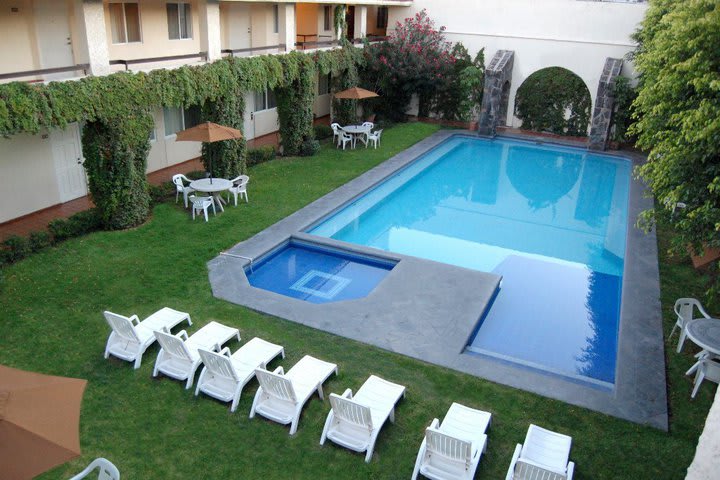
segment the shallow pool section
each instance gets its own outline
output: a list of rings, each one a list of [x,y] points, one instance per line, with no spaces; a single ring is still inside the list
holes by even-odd
[[[312,234],[501,275],[503,279],[499,293],[473,335],[471,331],[467,351],[493,356],[611,388],[615,381],[618,332],[628,217],[627,213],[631,166],[628,160],[569,147],[541,145],[521,141],[454,137],[438,146],[308,231]]]
[[[290,241],[252,265],[244,269],[249,282],[252,286],[304,301],[319,304],[366,297],[385,277],[394,267],[396,263],[361,256],[338,250],[295,241]]]

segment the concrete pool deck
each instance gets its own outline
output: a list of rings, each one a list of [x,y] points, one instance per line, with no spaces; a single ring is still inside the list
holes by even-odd
[[[563,376],[550,374],[484,355],[464,353],[469,339],[483,313],[491,301],[501,279],[495,275],[302,233],[308,228],[450,137],[463,134],[456,131],[441,131],[425,139],[247,240],[236,245],[208,263],[211,286],[215,296],[249,308],[435,364],[621,418],[667,430],[668,422],[657,252],[655,233],[645,234],[633,225],[640,211],[652,207],[652,199],[643,196],[645,188],[639,180],[631,180],[628,219],[628,226],[615,388],[611,390],[601,389]],[[292,238],[400,262],[367,298],[322,304],[314,304],[251,287],[243,270],[246,265]],[[635,164],[645,160],[639,155],[622,154]]]

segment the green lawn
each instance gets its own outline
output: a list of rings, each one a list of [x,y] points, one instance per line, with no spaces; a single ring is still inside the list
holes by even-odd
[[[571,435],[574,440],[571,457],[576,463],[576,478],[639,479],[682,478],[689,464],[715,389],[712,383],[705,384],[694,401],[690,401],[691,380],[682,374],[692,363],[691,347],[678,356],[668,347],[668,371],[671,429],[666,433],[425,363],[249,310],[212,297],[205,264],[223,250],[249,237],[437,130],[435,126],[413,123],[386,130],[380,150],[337,151],[326,145],[315,158],[281,159],[250,169],[249,202],[203,222],[190,220],[188,212],[171,201],[157,206],[151,220],[137,229],[119,232],[100,232],[62,244],[6,268],[0,294],[0,363],[41,372],[89,379],[80,419],[83,456],[46,474],[43,478],[66,478],[100,455],[116,463],[125,479],[176,478],[311,478],[409,478],[425,426],[435,417],[442,417],[453,401],[492,412],[488,449],[479,467],[478,478],[503,478],[516,443],[521,442],[530,422]],[[129,363],[101,357],[109,330],[101,314],[104,309],[144,317],[165,305],[191,313],[195,323],[190,333],[212,319],[239,328],[244,342],[257,335],[286,347],[287,359],[270,364],[290,366],[307,353],[339,364],[339,375],[328,382],[324,391],[342,393],[347,387],[357,389],[370,373],[407,386],[407,395],[396,410],[396,425],[388,424],[381,432],[371,464],[364,464],[363,457],[329,443],[321,447],[318,442],[330,403],[312,397],[304,409],[297,435],[289,437],[288,428],[259,418],[247,417],[258,383],[252,381],[245,389],[236,414],[229,414],[229,406],[204,397],[196,398],[176,380],[150,378],[157,345],[148,350],[138,372]],[[673,324],[672,305],[676,297],[702,294],[698,278],[686,261],[663,258],[661,268],[666,335]]]

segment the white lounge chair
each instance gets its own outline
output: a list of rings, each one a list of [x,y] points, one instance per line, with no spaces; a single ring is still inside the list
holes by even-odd
[[[88,477],[93,470],[98,469],[98,473],[97,480],[120,480],[120,475],[119,471],[115,465],[107,459],[101,457],[92,461],[83,471],[68,480],[80,480]]]
[[[700,302],[696,299],[692,298],[680,298],[675,303],[674,310],[677,316],[677,320],[670,334],[669,338],[673,335],[676,329],[680,328],[679,342],[678,340],[677,353],[681,352],[687,334],[686,329],[686,325],[692,320],[701,317],[696,317],[694,310],[696,307],[698,311],[704,318],[711,318],[704,309]]]
[[[720,383],[720,361],[713,357],[709,358],[701,358],[697,363],[695,367],[697,370],[694,382],[694,387],[691,394],[691,398],[695,398],[696,395],[703,381],[706,379],[716,383]]]
[[[176,188],[176,204],[180,193],[184,194],[183,195],[185,208],[189,207],[188,206],[188,194],[195,192],[193,188],[189,186],[190,181],[185,175],[181,174],[177,174],[172,176],[172,181]],[[186,187],[185,182],[189,183]]]
[[[147,348],[155,341],[154,330],[165,330],[169,331],[186,319],[189,325],[193,325],[189,314],[166,307],[151,315],[142,321],[135,315],[128,317],[107,311],[103,313],[112,330],[107,341],[104,357],[108,359],[110,354],[127,361],[134,362],[134,368],[138,369],[141,364],[142,356]]]
[[[280,366],[272,372],[260,368],[256,369],[256,375],[260,384],[255,396],[250,413],[249,418],[253,418],[256,413],[284,425],[291,424],[290,435],[295,435],[303,406],[316,390],[321,400],[323,396],[322,385],[332,373],[337,374],[337,365],[306,355],[285,374]]]
[[[186,390],[192,386],[196,370],[202,362],[198,349],[220,351],[223,344],[235,337],[240,341],[239,329],[226,326],[214,321],[213,320],[189,337],[184,329],[175,336],[163,331],[154,331],[155,336],[162,347],[158,354],[153,371],[153,378],[160,372],[172,378],[179,380],[186,380]]]
[[[574,463],[568,461],[572,441],[571,437],[530,424],[524,443],[517,445],[507,473],[506,480],[520,479],[525,480],[571,480],[574,472]]]
[[[372,457],[375,443],[380,430],[388,418],[394,423],[394,409],[397,402],[404,396],[405,387],[385,380],[376,376],[371,375],[353,397],[352,390],[348,389],[340,396],[333,393],[329,396],[332,408],[328,415],[321,437],[320,443],[322,446],[327,438],[340,445],[357,452],[366,451],[365,462],[370,462]]]
[[[196,396],[201,392],[219,400],[231,403],[230,411],[235,412],[244,386],[255,376],[255,368],[263,368],[278,355],[286,356],[283,347],[256,337],[248,342],[232,355],[227,347],[218,353],[202,349],[197,350],[205,367],[201,372],[195,392]]]
[[[436,417],[427,429],[417,457],[413,474],[411,478],[415,480],[419,474],[431,479],[441,480],[450,479],[471,480],[474,476],[481,457],[487,447],[487,437],[485,433],[491,421],[491,414],[487,412],[470,408],[454,402],[444,417],[442,425]]]

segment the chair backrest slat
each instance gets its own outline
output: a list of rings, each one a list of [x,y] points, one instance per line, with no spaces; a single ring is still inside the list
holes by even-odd
[[[467,468],[471,464],[472,450],[472,443],[452,436],[447,435],[433,428],[427,428],[425,434],[427,449],[431,452],[456,461],[460,461],[465,462]]]
[[[138,343],[140,343],[140,340],[130,318],[107,311],[105,311],[104,314],[106,320],[116,334],[128,340]]]
[[[330,394],[330,401],[335,418],[357,425],[365,427],[372,430],[373,426],[372,421],[371,410],[367,406],[361,405],[352,400],[334,394]]]
[[[239,380],[231,361],[227,356],[201,349],[197,349],[199,354],[205,367],[214,375],[224,377],[235,381]]]
[[[154,331],[155,335],[158,341],[165,352],[167,354],[180,359],[192,362],[192,357],[185,344],[180,338],[164,332]]]
[[[513,477],[514,480],[566,480],[568,476],[556,472],[545,469],[536,465],[527,463],[521,460],[517,460]]]
[[[297,403],[295,392],[291,381],[281,375],[276,374],[263,369],[256,369],[256,375],[260,384],[264,391],[266,393],[282,400],[288,401],[293,403]]]

